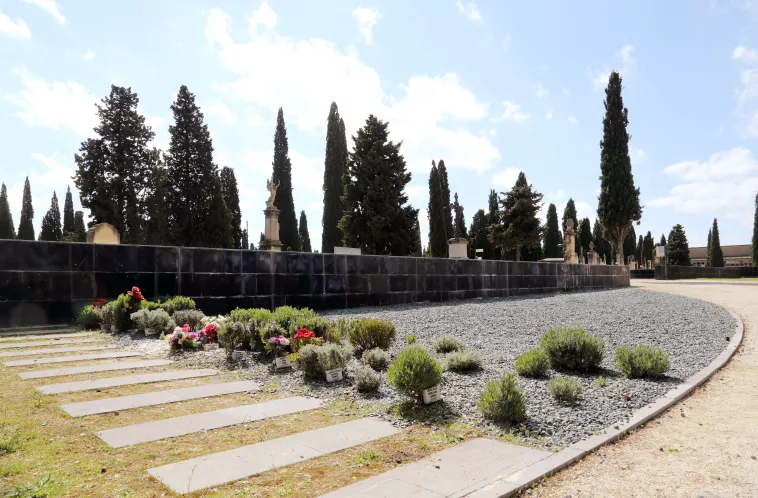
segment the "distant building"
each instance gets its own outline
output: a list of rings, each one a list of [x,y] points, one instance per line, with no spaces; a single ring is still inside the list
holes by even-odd
[[[721,246],[724,259],[725,267],[748,267],[752,266],[751,255],[751,245],[735,245],[731,246]],[[707,253],[707,247],[691,247],[689,251],[692,266],[706,267]]]

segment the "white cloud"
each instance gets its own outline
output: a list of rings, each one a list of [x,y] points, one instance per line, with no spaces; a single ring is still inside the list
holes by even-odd
[[[24,2],[34,5],[38,7],[42,10],[51,15],[61,24],[66,24],[66,19],[59,10],[55,0],[24,0]]]
[[[569,116],[567,119],[568,123],[572,125],[573,126],[575,126],[579,124],[579,120],[576,118],[572,116]]]
[[[83,60],[88,61],[94,60],[96,55],[94,51],[92,49],[88,49],[86,53],[83,56]]]
[[[545,118],[547,120],[552,120],[553,116],[553,111],[548,111],[547,113],[546,111]]]
[[[2,36],[14,39],[25,40],[29,40],[31,37],[31,33],[26,23],[20,18],[16,18],[15,22],[7,15],[0,11],[0,36]]]
[[[713,154],[705,161],[694,160],[677,163],[666,167],[664,173],[675,178],[679,183],[672,188],[668,195],[654,199],[647,204],[653,207],[665,207],[679,212],[731,218],[751,227],[753,218],[755,193],[758,189],[758,163],[749,149],[739,147]]]
[[[264,30],[274,30],[277,22],[277,16],[274,10],[270,6],[266,0],[264,0],[258,9],[253,13],[249,19],[249,26],[251,35],[257,34],[258,26],[263,27]]]
[[[500,117],[492,119],[495,121],[508,120],[519,122],[527,120],[531,117],[530,114],[525,113],[521,111],[521,106],[511,101],[503,101],[502,104],[505,108],[503,113]]]
[[[549,89],[545,88],[541,83],[538,83],[535,87],[535,89],[536,95],[538,99],[542,99],[546,98],[550,96],[550,92]]]
[[[737,107],[736,114],[741,121],[742,135],[753,138],[758,137],[758,109],[756,106],[756,100],[758,100],[758,68],[743,70],[740,74],[740,78],[741,88],[735,91],[735,95],[737,99]]]
[[[748,63],[754,63],[758,62],[758,50],[749,49],[742,45],[739,45],[733,50],[731,58],[737,60]]]
[[[20,67],[13,70],[14,74],[18,75],[21,81],[21,87],[17,92],[8,94],[5,98],[20,109],[15,115],[21,118],[27,125],[44,127],[58,130],[68,128],[83,137],[90,135],[97,124],[96,108],[95,103],[99,100],[79,83],[72,81],[63,82],[59,81],[49,82],[31,73],[24,67]]]
[[[646,159],[646,155],[645,151],[639,148],[634,147],[630,147],[630,155],[632,160],[635,164],[639,164],[643,163]]]
[[[616,58],[621,62],[621,66],[617,71],[624,77],[636,64],[636,59],[634,56],[634,46],[627,44],[622,47],[616,54]],[[588,72],[594,91],[598,91],[602,90],[607,86],[609,77],[611,70],[607,67],[603,70],[588,71]]]
[[[494,186],[501,188],[505,191],[510,190],[515,184],[518,178],[519,174],[522,170],[517,168],[508,168],[494,173],[492,177],[491,182]]]
[[[511,45],[511,35],[507,36],[503,39],[502,44],[503,50],[506,55],[509,54]]]
[[[457,0],[456,4],[459,11],[471,20],[481,20],[481,14],[476,4],[473,0],[467,1],[461,0]]]
[[[236,121],[236,114],[225,104],[221,102],[215,102],[217,103],[202,106],[202,111],[205,115],[218,118],[222,122],[227,125],[233,125]]]
[[[378,9],[372,8],[359,7],[353,10],[352,14],[356,21],[358,29],[362,36],[366,44],[371,45],[372,43],[372,36],[373,28],[382,17]]]

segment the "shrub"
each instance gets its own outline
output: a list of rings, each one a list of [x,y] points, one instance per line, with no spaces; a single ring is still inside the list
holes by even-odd
[[[451,352],[446,355],[445,364],[446,369],[454,371],[468,371],[478,369],[481,365],[481,361],[479,356],[476,352],[468,350],[463,350],[459,351],[455,351]]]
[[[321,368],[324,372],[328,370],[339,369],[344,369],[353,354],[352,348],[348,346],[338,344],[328,343],[322,346],[318,346],[317,354],[319,363]]]
[[[563,403],[572,404],[578,400],[582,392],[582,388],[577,379],[565,377],[563,378],[551,378],[547,386],[550,393],[555,399]]]
[[[352,325],[351,320],[345,317],[340,317],[334,322],[330,322],[327,327],[323,337],[327,342],[340,343],[349,336],[349,330]]]
[[[367,365],[374,370],[385,370],[390,363],[391,359],[389,353],[379,348],[374,348],[363,352],[362,359],[363,363]]]
[[[131,328],[130,315],[134,310],[132,310],[132,298],[126,294],[120,294],[116,300],[111,302],[112,306],[112,327],[116,329],[119,332],[126,332]]]
[[[668,353],[664,353],[661,349],[643,345],[633,347],[625,346],[620,346],[616,351],[616,362],[618,367],[623,375],[630,378],[653,377],[659,377],[669,370],[670,364]]]
[[[92,305],[88,305],[80,310],[77,320],[77,323],[85,330],[91,330],[100,328],[103,320],[102,310]]]
[[[438,361],[433,358],[426,349],[419,345],[410,345],[401,350],[389,368],[388,373],[388,383],[404,395],[421,398],[421,391],[437,385],[442,381],[442,369]]]
[[[145,310],[151,311],[161,309],[163,309],[163,305],[159,302],[155,302],[146,300],[142,300],[140,305],[140,309]]]
[[[465,349],[465,344],[458,338],[450,334],[443,334],[436,339],[434,345],[436,352],[441,353],[448,353],[454,351],[459,351]]]
[[[150,329],[162,334],[172,331],[176,326],[174,321],[164,309],[155,309],[153,310],[141,310],[146,313],[145,324],[145,329]]]
[[[200,328],[202,320],[204,319],[204,315],[200,310],[188,309],[186,310],[179,310],[174,312],[173,317],[175,322],[179,327],[185,324],[189,325],[191,331],[197,330]]]
[[[283,337],[287,338],[287,334],[286,330],[277,323],[272,321],[265,324],[260,330],[260,338],[266,350],[270,350],[274,347],[270,341],[271,337]]]
[[[228,358],[231,358],[232,352],[240,348],[245,340],[247,339],[249,332],[249,328],[247,324],[240,322],[231,321],[223,325],[217,333],[217,339],[220,345],[226,349]]]
[[[165,301],[162,306],[169,314],[173,316],[175,312],[185,310],[192,310],[196,309],[196,303],[191,298],[180,296],[175,296]]]
[[[516,376],[513,373],[505,371],[498,379],[488,379],[486,382],[477,406],[482,415],[486,417],[497,421],[513,423],[523,421],[526,417],[526,400],[523,391],[518,385]]]
[[[603,358],[604,348],[604,343],[602,339],[591,336],[582,329],[578,328],[560,327],[544,331],[539,345],[547,352],[552,368],[580,371],[585,371],[599,366]]]
[[[406,343],[409,345],[414,344],[416,343],[416,339],[415,335],[409,335],[406,340]]]
[[[318,355],[319,346],[309,344],[302,347],[298,352],[297,363],[297,367],[302,370],[305,376],[311,378],[324,378],[324,372],[319,362]]]
[[[249,334],[245,341],[245,345],[251,349],[262,349],[264,346],[264,341],[268,341],[268,337],[262,338],[262,328],[271,321],[273,316],[272,312],[266,309],[260,308],[255,308],[247,309],[237,308],[230,313],[230,320],[237,322],[244,323],[248,326]]]
[[[608,383],[607,378],[606,380],[603,376],[599,376],[595,381],[595,385],[600,388],[607,387]]]
[[[389,319],[362,318],[355,321],[349,329],[349,341],[354,346],[366,350],[375,348],[388,349],[394,340],[396,332],[394,324]]]
[[[114,302],[110,302],[102,306],[101,310],[101,314],[102,320],[101,327],[105,332],[110,332],[113,326],[114,316]]]
[[[147,327],[146,322],[147,324],[147,317],[148,309],[142,309],[130,315],[130,319],[133,327],[144,331]]]
[[[359,392],[373,392],[379,389],[381,382],[381,376],[372,368],[366,365],[362,365],[357,368],[354,373],[356,386]]]
[[[521,376],[537,378],[545,376],[550,367],[550,358],[543,348],[537,348],[526,352],[518,357],[515,362],[514,365],[516,372]]]

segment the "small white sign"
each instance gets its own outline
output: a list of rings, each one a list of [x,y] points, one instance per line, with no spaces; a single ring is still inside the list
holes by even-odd
[[[658,258],[662,258],[665,257],[665,246],[659,245],[657,246],[656,247],[656,255]]]
[[[244,351],[233,351],[232,354],[232,360],[237,361],[238,361],[244,358]]]
[[[206,351],[211,351],[220,349],[218,343],[209,343],[203,345],[203,349]]]
[[[338,369],[334,369],[325,371],[326,377],[327,382],[332,382],[339,381],[343,379],[343,369],[341,368],[336,368]]]
[[[291,360],[287,357],[276,357],[275,360],[275,368],[278,369],[291,368],[292,364]]]
[[[361,250],[360,248],[356,248],[344,247],[335,246],[334,249],[334,254],[358,255],[361,255]]]
[[[158,335],[158,331],[154,329],[145,329],[145,336],[151,336]]]
[[[442,400],[441,386],[438,385],[422,391],[423,400],[424,404],[430,404]]]

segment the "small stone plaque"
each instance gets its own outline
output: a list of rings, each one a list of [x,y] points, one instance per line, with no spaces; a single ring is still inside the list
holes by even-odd
[[[287,357],[278,357],[276,358],[275,359],[275,367],[277,370],[280,369],[291,368],[292,364],[291,360]]]
[[[154,329],[145,329],[145,336],[153,336],[158,335],[158,331]]]
[[[238,361],[244,358],[244,351],[233,351],[231,356],[232,360],[237,361]]]
[[[210,344],[205,344],[203,345],[203,349],[206,351],[211,351],[220,349],[218,343],[208,343]]]
[[[326,370],[325,373],[327,382],[332,382],[339,381],[343,379],[343,368],[336,368],[338,369]]]
[[[424,404],[430,404],[442,400],[441,386],[438,385],[422,391],[423,400]]]

